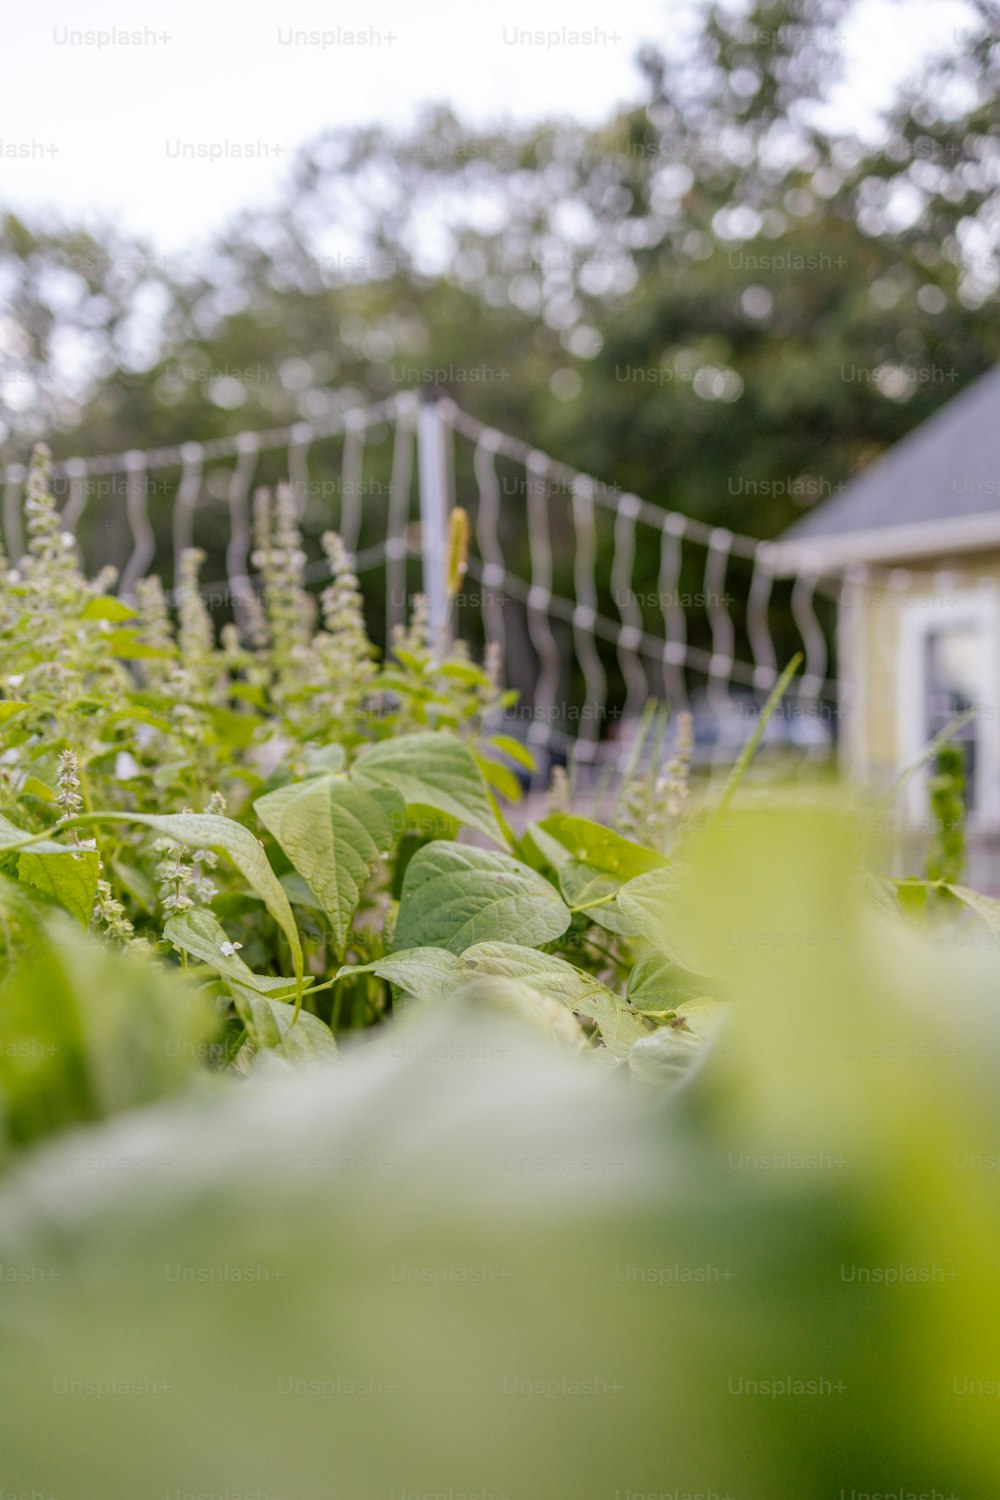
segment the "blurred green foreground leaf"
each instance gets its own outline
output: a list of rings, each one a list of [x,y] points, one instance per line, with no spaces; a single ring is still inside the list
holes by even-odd
[[[104,1500],[202,1492],[307,1499],[341,1496],[607,1497],[664,1494],[792,1500],[873,1492],[981,1496],[1000,1494],[997,1406],[1000,1375],[1000,991],[994,946],[938,941],[870,904],[852,873],[852,836],[837,806],[773,804],[728,813],[706,835],[671,912],[732,1005],[706,1059],[669,1095],[644,1073],[603,1073],[490,1001],[489,982],[409,1011],[371,1046],[295,1072],[277,1060],[245,1082],[150,1105],[23,1152],[0,1188],[0,1448],[5,1489]]]

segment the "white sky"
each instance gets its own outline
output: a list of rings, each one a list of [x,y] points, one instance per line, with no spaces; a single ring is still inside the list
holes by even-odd
[[[442,100],[473,121],[567,113],[593,122],[640,93],[635,55],[648,39],[667,46],[684,26],[691,0],[507,0],[500,10],[487,0],[380,0],[356,9],[319,0],[290,0],[284,5],[213,5],[210,0],[148,0],[141,10],[120,0],[54,0],[25,4],[10,0],[0,28],[5,73],[0,100],[0,206],[24,210],[54,209],[71,220],[102,215],[146,236],[164,253],[188,249],[242,206],[266,201],[289,167],[294,148],[329,125],[406,121],[421,103]],[[862,0],[843,40],[850,82],[840,95],[837,114],[853,127],[872,129],[875,113],[929,47],[948,45],[968,17],[961,0]],[[199,161],[176,159],[177,144],[259,142],[269,153],[254,160]],[[171,39],[138,47],[68,45],[64,33],[115,29],[166,34]],[[294,46],[281,41],[288,31],[330,31],[367,29],[383,37],[376,45]],[[602,32],[597,45],[511,45],[512,32],[589,28]],[[10,160],[12,145],[52,154]]]

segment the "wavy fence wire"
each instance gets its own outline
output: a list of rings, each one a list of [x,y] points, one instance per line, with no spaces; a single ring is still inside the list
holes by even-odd
[[[237,614],[240,600],[260,583],[252,568],[254,491],[287,480],[295,493],[307,554],[307,577],[317,583],[327,575],[318,538],[330,527],[339,530],[360,574],[370,575],[384,615],[375,628],[381,638],[405,615],[407,598],[419,584],[419,551],[414,516],[415,399],[407,396],[339,412],[325,419],[171,447],[67,460],[53,465],[53,483],[66,528],[76,534],[84,562],[90,571],[109,562],[119,568],[119,594],[130,597],[139,578],[156,571],[173,588],[182,552],[195,545],[205,549],[210,563],[202,590],[214,611]],[[2,521],[8,556],[15,559],[23,553],[22,494],[27,472],[23,465],[9,465],[3,472]]]
[[[468,571],[449,623],[477,647],[498,643],[507,683],[521,693],[505,727],[548,758],[570,758],[579,774],[624,763],[644,706],[653,698],[693,714],[697,758],[721,765],[745,742],[783,664],[796,650],[804,653],[804,671],[785,707],[781,737],[813,758],[828,753],[837,719],[837,687],[831,676],[832,606],[815,576],[778,577],[769,545],[723,530],[622,493],[480,422],[447,399],[422,406],[414,393],[285,428],[165,448],[66,460],[53,468],[65,526],[76,534],[88,568],[111,562],[120,569],[119,592],[129,597],[142,575],[155,570],[172,586],[183,549],[197,544],[224,567],[224,577],[206,580],[205,597],[223,616],[240,617],[240,601],[259,585],[251,564],[253,491],[287,477],[297,498],[310,582],[327,576],[318,539],[329,527],[339,530],[364,580],[374,634],[381,641],[408,613],[414,593],[425,589],[441,608],[439,565],[443,538],[429,535],[455,503],[467,509],[472,527]],[[5,470],[1,519],[9,558],[23,552],[21,508],[25,469],[14,464]],[[428,465],[419,449],[430,431],[444,461]],[[421,495],[421,483],[443,486],[440,496]]]
[[[693,713],[697,757],[725,764],[745,742],[782,668],[795,652],[802,651],[805,667],[774,728],[785,742],[814,757],[827,754],[834,739],[839,690],[831,675],[833,604],[815,576],[779,577],[770,545],[704,523],[603,484],[484,424],[448,402],[440,414],[454,436],[454,495],[471,514],[473,542],[465,601],[469,613],[480,612],[482,638],[501,642],[509,682],[521,690],[520,716],[531,743],[572,755],[578,767],[623,762],[643,708],[652,697]]]

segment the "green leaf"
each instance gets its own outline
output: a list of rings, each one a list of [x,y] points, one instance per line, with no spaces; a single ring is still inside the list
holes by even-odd
[[[595,870],[571,857],[559,865],[556,873],[562,895],[568,906],[575,911],[582,910],[587,919],[607,930],[620,935],[629,935],[632,930],[631,924],[618,908],[615,898],[622,885],[616,877]]]
[[[947,883],[943,888],[974,912],[985,924],[994,936],[1000,937],[1000,901],[962,885]]]
[[[426,946],[442,946],[457,954],[480,941],[510,941],[536,947],[559,937],[569,925],[572,916],[549,882],[527,866],[502,853],[437,840],[420,849],[409,863],[404,881],[394,941],[395,950]]]
[[[252,742],[261,722],[260,716],[252,713],[239,712],[223,706],[207,705],[203,710],[215,733],[224,744],[239,749],[246,749]]]
[[[682,878],[675,869],[667,869],[640,876],[629,882],[618,891],[617,904],[634,933],[644,936],[657,950],[682,968],[694,972],[704,972],[704,967],[683,933],[679,933],[677,919],[671,909],[677,899]]]
[[[88,600],[80,615],[81,620],[93,621],[97,620],[119,623],[138,618],[138,612],[116,596],[98,595]]]
[[[705,997],[711,992],[713,981],[702,975],[689,971],[659,952],[653,951],[642,955],[631,971],[627,984],[627,995],[632,1006],[641,1011],[656,1011],[675,1010],[682,1004]]]
[[[224,951],[231,946],[224,930],[213,914],[205,909],[194,909],[168,919],[163,928],[164,937],[178,948],[209,966],[230,984],[275,998],[295,998],[296,982],[293,978],[256,975],[236,952]]]
[[[296,1017],[292,1006],[282,1001],[241,991],[235,995],[235,1005],[253,1046],[258,1051],[274,1051],[290,1062],[300,1064],[329,1060],[337,1056],[336,1040],[326,1024],[308,1012],[303,1011]]]
[[[167,735],[175,735],[178,731],[177,725],[170,720],[166,713],[158,713],[150,703],[133,700],[130,706],[117,709],[107,717],[108,726],[128,722],[135,722],[150,726]]]
[[[537,822],[528,822],[521,843],[526,858],[536,862],[539,869],[549,866],[557,872],[571,857],[569,851],[559,840],[546,833]]]
[[[608,1052],[617,1057],[625,1057],[635,1042],[647,1034],[644,1023],[621,998],[602,985],[573,1008],[579,1017],[593,1021]]]
[[[5,720],[20,712],[30,706],[27,702],[10,699],[4,699],[0,701],[0,722]]]
[[[111,869],[114,880],[124,891],[140,910],[150,915],[156,910],[157,896],[152,882],[144,872],[128,862],[116,859],[111,861]]]
[[[86,849],[73,852],[47,853],[26,852],[20,855],[18,863],[19,878],[62,906],[83,928],[90,927],[100,869],[100,861],[96,849]]]
[[[267,696],[262,686],[259,684],[242,681],[228,683],[227,689],[228,695],[231,699],[244,702],[263,711],[267,709],[268,703]]]
[[[901,913],[894,883],[889,879],[864,871],[854,879],[855,888],[861,892],[865,901],[875,910],[898,921]]]
[[[488,744],[509,757],[525,770],[532,773],[537,769],[537,764],[534,756],[529,749],[511,736],[504,734],[497,734],[489,737]]]
[[[522,794],[522,787],[515,774],[506,766],[477,753],[475,758],[485,780],[492,790],[513,803],[520,801]]]
[[[661,853],[624,837],[613,830],[588,819],[569,814],[557,813],[546,818],[536,825],[541,832],[556,840],[577,861],[603,873],[616,876],[621,883],[665,866],[669,862]]]
[[[344,951],[364,886],[378,867],[383,855],[396,844],[405,823],[403,797],[391,787],[375,787],[371,792],[341,777],[317,777],[276,790],[256,800],[253,806],[262,824],[267,828],[316,896],[329,921],[338,954]]]
[[[298,906],[322,913],[323,908],[318,898],[305,881],[295,870],[284,873],[280,878],[282,886],[288,896],[293,907]]]
[[[915,878],[906,878],[894,881],[893,883],[899,907],[904,916],[912,920],[917,920],[925,916],[930,891],[939,889],[936,884],[932,887],[925,881]]]
[[[632,1044],[646,1033],[642,1020],[632,1012],[629,1005],[600,981],[558,956],[539,952],[516,944],[500,942],[483,942],[465,951],[460,958],[458,971],[461,978],[486,976],[510,979],[561,1002],[581,1018],[593,1020],[604,1043],[614,1055],[625,1056]]]
[[[392,653],[394,659],[404,666],[418,674],[422,674],[427,669],[417,656],[401,647],[395,647]]]
[[[685,1007],[675,1021],[644,1037],[632,1046],[628,1055],[629,1070],[641,1076],[661,1083],[678,1082],[697,1059],[703,1055],[723,1018],[725,1007],[717,1002],[706,1000]]]
[[[452,988],[458,972],[459,960],[452,952],[440,947],[422,947],[409,949],[384,956],[368,964],[342,967],[337,974],[337,979],[371,972],[386,980],[416,1000],[432,1001],[439,1000]]]
[[[460,661],[446,661],[438,669],[440,675],[446,678],[486,689],[490,689],[493,685],[490,678],[481,668],[470,662]]]
[[[455,1002],[479,1009],[488,1007],[517,1016],[560,1048],[574,1052],[585,1050],[587,1046],[586,1038],[572,1012],[557,1000],[535,986],[502,976],[484,974],[470,979],[456,989]]]
[[[484,781],[472,753],[466,745],[448,733],[438,731],[403,736],[378,744],[359,758],[352,769],[352,778],[361,785],[387,784],[396,788],[404,798],[408,808],[430,808],[482,833],[501,846],[505,841]]]
[[[32,836],[29,832],[18,828],[6,818],[0,815],[0,853],[4,847],[20,844]],[[36,853],[68,854],[73,852],[73,846],[63,845],[54,840],[48,839],[41,839],[32,845],[32,851]]]
[[[144,660],[149,659],[172,660],[174,655],[173,651],[152,647],[142,642],[135,630],[127,628],[109,631],[102,639],[110,655],[122,660]]]
[[[262,899],[289,942],[297,981],[301,985],[303,965],[303,953],[292,909],[281,883],[269,864],[263,845],[248,829],[226,817],[208,813],[187,813],[164,815],[103,813],[92,815],[92,821],[139,823],[190,847],[209,849],[227,856]]]
[[[0,875],[0,974],[4,974],[17,965],[31,959],[43,943],[46,907],[18,881],[5,875]]]
[[[530,858],[532,850],[536,850],[542,862],[553,868],[564,900],[574,912],[582,910],[587,919],[606,930],[621,935],[632,935],[636,929],[618,907],[615,898],[622,884],[622,878],[580,861],[544,824],[530,823],[526,831],[524,843]],[[656,856],[661,864],[666,864],[662,856]]]
[[[52,913],[45,925],[41,945],[28,963],[10,973],[0,987],[0,1097],[3,1101],[3,1127],[11,1140],[19,1144],[150,1102],[182,1089],[206,1057],[217,1024],[207,1001],[176,971],[120,952],[71,926],[60,913]]]
[[[332,774],[340,771],[344,768],[346,757],[344,748],[341,744],[334,742],[321,748],[310,751],[306,758],[307,774],[311,776],[321,774]]]
[[[560,1000],[572,1009],[596,990],[606,988],[602,983],[563,958],[512,942],[493,941],[479,943],[465,950],[458,961],[458,973],[462,978],[484,974],[509,978],[527,983]]]
[[[56,793],[49,785],[33,774],[29,774],[20,785],[19,792],[21,796],[31,796],[49,804],[54,801]]]

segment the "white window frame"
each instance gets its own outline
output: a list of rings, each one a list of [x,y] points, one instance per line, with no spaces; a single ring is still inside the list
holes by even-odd
[[[974,793],[975,808],[969,826],[978,832],[1000,828],[1000,727],[996,702],[1000,693],[1000,592],[991,584],[952,590],[946,595],[932,593],[911,597],[902,605],[898,657],[898,746],[900,770],[913,763],[927,744],[927,718],[925,696],[926,643],[930,634],[941,627],[954,628],[972,624],[981,632],[984,644],[980,693],[984,711],[977,722],[978,755]],[[906,809],[911,822],[922,823],[928,818],[927,789],[930,768],[924,765],[906,789]]]

